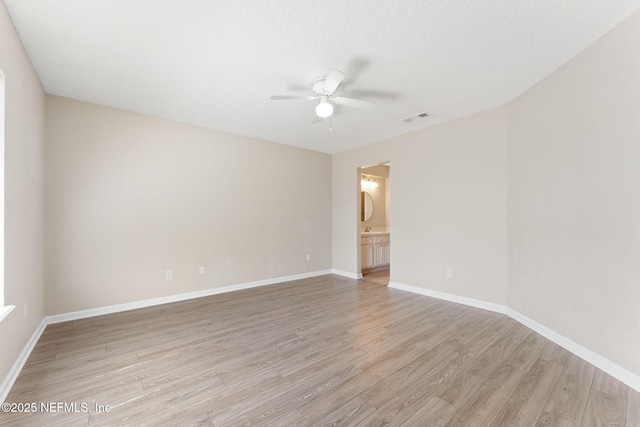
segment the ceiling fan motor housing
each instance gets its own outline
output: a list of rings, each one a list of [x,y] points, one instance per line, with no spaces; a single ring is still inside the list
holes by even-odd
[[[313,91],[317,93],[318,95],[325,96],[331,95],[331,93],[326,92],[324,88],[326,77],[321,77],[314,81],[314,83],[312,87]]]
[[[360,109],[371,110],[375,107],[375,103],[367,101],[344,97],[333,96],[346,75],[340,71],[332,68],[327,75],[319,78],[314,81],[312,88],[316,95],[312,96],[288,95],[272,96],[271,99],[278,100],[315,100],[320,99],[319,103],[316,107],[316,112],[319,117],[325,118],[331,116],[333,112],[333,107],[332,103]]]

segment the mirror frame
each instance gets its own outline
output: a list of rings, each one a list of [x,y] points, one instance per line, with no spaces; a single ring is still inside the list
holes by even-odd
[[[372,216],[374,209],[373,199],[371,195],[367,192],[365,191],[361,191],[361,221],[364,222],[369,220]],[[367,198],[370,202],[370,204],[371,208],[368,216],[365,214],[367,214],[366,209],[366,202]]]

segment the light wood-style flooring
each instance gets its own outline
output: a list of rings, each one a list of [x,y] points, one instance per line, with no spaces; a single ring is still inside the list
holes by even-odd
[[[0,414],[0,424],[16,426],[182,426],[309,426],[384,426],[640,426],[640,394],[508,317],[478,309],[387,288],[376,283],[330,275],[48,326],[29,358],[6,402],[65,402],[78,404],[78,412]],[[96,411],[96,405],[110,405],[110,411]]]
[[[388,285],[390,278],[390,270],[391,269],[387,268],[382,270],[364,274],[363,275],[364,280],[381,284]]]

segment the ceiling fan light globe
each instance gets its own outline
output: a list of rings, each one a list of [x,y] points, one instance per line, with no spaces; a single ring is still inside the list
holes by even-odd
[[[333,105],[332,105],[328,102],[326,100],[322,100],[317,106],[316,108],[316,112],[317,116],[322,118],[326,118],[332,115],[333,113]]]

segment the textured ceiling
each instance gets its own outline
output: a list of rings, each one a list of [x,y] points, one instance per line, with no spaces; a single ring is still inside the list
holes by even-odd
[[[232,0],[57,0],[4,0],[47,93],[323,152],[335,153],[504,104],[534,85],[640,8],[640,0],[353,0],[294,1]],[[332,68],[341,69],[347,76],[336,94],[377,102],[374,112],[338,106],[331,122],[313,125],[315,101],[271,101],[270,95],[310,95],[312,82]],[[401,119],[425,110],[434,116],[407,124]]]

